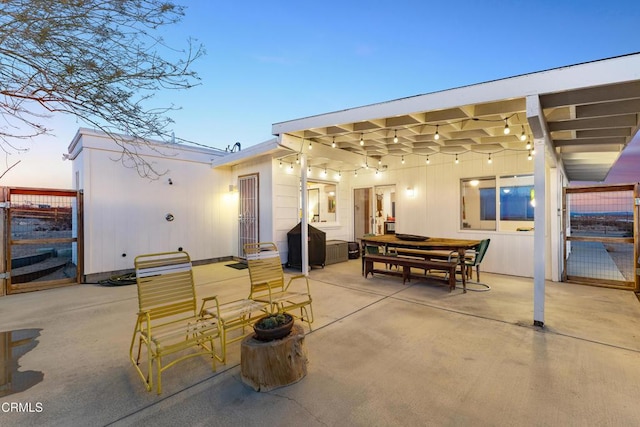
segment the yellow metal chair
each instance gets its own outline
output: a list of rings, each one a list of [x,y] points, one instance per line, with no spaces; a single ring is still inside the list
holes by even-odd
[[[213,319],[203,319],[196,310],[196,300],[191,261],[187,252],[170,252],[154,254],[142,255],[135,258],[135,265],[139,307],[136,324],[130,347],[130,359],[149,392],[153,387],[153,372],[155,363],[158,395],[162,392],[161,373],[178,362],[194,356],[207,355],[211,357],[212,369],[216,370],[214,339],[220,337],[219,324]],[[143,347],[146,351],[146,374],[139,364]],[[164,357],[181,352],[167,363]],[[138,341],[137,357],[134,357],[134,348]]]
[[[224,303],[220,303],[216,297],[212,297],[203,299],[203,305],[201,311],[201,315],[205,318],[211,318],[219,323],[221,331],[221,357],[217,357],[220,362],[226,363],[226,357],[227,345],[233,342],[240,340],[253,331],[251,328],[247,333],[246,328],[253,325],[263,314],[267,314],[268,310],[268,304],[264,302],[255,301],[251,299],[245,299]],[[241,329],[241,333],[230,338],[229,332]],[[213,301],[216,305],[212,307],[207,307],[209,301]]]
[[[272,312],[281,311],[286,311],[293,315],[292,311],[300,309],[299,319],[308,323],[310,329],[313,319],[312,301],[308,278],[304,275],[296,275],[290,278],[286,284],[280,256],[276,244],[269,242],[244,244],[244,249],[248,264],[251,286],[250,299],[269,304]]]

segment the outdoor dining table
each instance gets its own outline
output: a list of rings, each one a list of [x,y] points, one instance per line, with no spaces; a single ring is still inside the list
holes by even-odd
[[[457,239],[436,237],[424,237],[424,241],[421,236],[416,236],[410,235],[405,238],[401,238],[400,235],[390,234],[385,235],[365,236],[360,239],[362,247],[362,252],[364,255],[366,245],[372,245],[383,246],[385,249],[385,253],[389,253],[389,248],[402,248],[429,251],[434,250],[442,250],[459,253],[457,258],[461,268],[462,284],[466,285],[466,274],[464,265],[465,251],[474,248],[480,244],[480,240]],[[362,256],[362,274],[364,274],[364,268],[365,260]]]

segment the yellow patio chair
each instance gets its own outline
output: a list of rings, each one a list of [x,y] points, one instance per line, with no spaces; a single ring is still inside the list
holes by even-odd
[[[203,299],[203,305],[201,311],[201,315],[205,318],[213,318],[219,324],[221,332],[221,356],[217,357],[220,362],[226,363],[227,346],[231,343],[240,340],[250,333],[253,333],[253,329],[245,330],[251,326],[263,315],[268,313],[268,304],[264,302],[255,301],[251,299],[243,299],[224,303],[220,303],[216,297],[211,297]],[[240,334],[229,335],[230,331],[241,330]],[[213,301],[216,305],[207,307],[209,301]]]
[[[251,285],[250,299],[260,302],[268,303],[272,312],[285,311],[295,316],[291,311],[300,310],[299,319],[308,323],[310,329],[313,319],[312,301],[308,278],[304,275],[296,275],[290,278],[286,284],[279,252],[276,245],[270,242],[246,243],[244,249],[247,259]]]
[[[138,295],[139,310],[130,348],[130,359],[149,392],[153,387],[153,370],[155,362],[157,381],[157,393],[161,395],[162,389],[161,375],[163,371],[185,359],[201,355],[211,356],[212,370],[216,370],[214,339],[220,337],[219,324],[213,319],[203,319],[196,310],[196,298],[190,256],[185,252],[169,252],[137,256],[134,260]],[[143,347],[146,351],[146,369],[141,369],[140,362]],[[165,364],[165,356],[176,354],[169,362]],[[138,341],[137,357],[134,357],[134,347]]]

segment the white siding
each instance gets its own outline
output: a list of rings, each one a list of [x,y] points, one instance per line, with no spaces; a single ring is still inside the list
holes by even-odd
[[[228,193],[229,172],[210,169],[211,153],[201,153],[175,148],[165,152],[166,156],[144,152],[145,158],[150,161],[160,170],[166,170],[167,174],[156,180],[140,177],[135,169],[125,167],[118,159],[120,152],[118,146],[103,136],[92,134],[83,134],[78,149],[81,153],[74,160],[74,169],[80,172],[80,186],[84,194],[84,271],[85,275],[132,269],[135,256],[146,253],[172,251],[182,248],[189,253],[193,260],[227,257],[232,254],[232,230],[228,204],[224,201]],[[166,214],[172,214],[175,219],[170,222],[165,219]],[[168,183],[169,177],[173,184]]]

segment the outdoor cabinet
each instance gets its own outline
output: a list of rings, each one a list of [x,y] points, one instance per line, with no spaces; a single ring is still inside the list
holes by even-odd
[[[326,262],[326,233],[308,224],[308,253],[310,266],[324,266]],[[287,267],[302,269],[301,231],[301,224],[299,223],[287,233],[288,247],[288,258]]]

